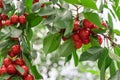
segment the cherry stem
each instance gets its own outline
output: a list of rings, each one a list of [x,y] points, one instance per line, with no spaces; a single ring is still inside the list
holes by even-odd
[[[102,34],[104,37],[105,38],[106,38],[111,42],[113,47],[117,45],[119,45],[115,43],[110,36],[109,36]]]

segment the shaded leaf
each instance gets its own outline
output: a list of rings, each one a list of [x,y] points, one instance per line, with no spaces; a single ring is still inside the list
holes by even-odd
[[[93,1],[95,0],[79,0],[81,1],[81,5],[83,5],[83,6],[88,8],[97,10],[97,7],[95,2]]]
[[[54,51],[55,50],[59,47],[61,39],[61,35],[58,33],[54,34],[50,34],[50,33],[44,38],[43,45],[43,49],[46,54],[47,54]]]

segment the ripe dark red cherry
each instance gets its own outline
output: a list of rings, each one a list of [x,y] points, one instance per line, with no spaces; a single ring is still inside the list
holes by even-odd
[[[15,57],[17,55],[15,54],[11,51],[9,51],[8,54],[11,58]]]
[[[8,16],[6,14],[2,13],[1,16],[2,21],[3,20],[7,20],[8,18]]]
[[[22,16],[19,16],[19,23],[21,24],[25,24],[26,22],[26,17],[24,15],[20,15]]]
[[[64,41],[68,40],[68,38],[64,36],[62,36],[62,40]]]
[[[30,74],[29,73],[26,77],[25,76],[23,80],[34,80],[34,77]]]
[[[10,20],[6,20],[4,25],[6,26],[10,26],[11,25],[11,21]]]
[[[79,27],[80,23],[79,25],[80,21],[79,20],[75,20],[74,22],[74,26],[73,31],[75,31],[79,30]]]
[[[0,74],[7,73],[7,68],[3,65],[0,70]]]
[[[29,70],[27,66],[25,65],[24,65],[20,67],[24,69],[24,73],[22,75],[19,71],[18,74],[21,76],[27,76],[29,72]]]
[[[80,39],[80,38],[78,33],[74,33],[72,36],[72,40],[75,41],[79,41]]]
[[[80,30],[79,34],[81,39],[85,39],[89,37],[90,35],[90,31],[85,28],[84,28]]]
[[[78,49],[82,47],[82,41],[80,39],[79,41],[75,41],[74,44],[75,44],[75,48]]]
[[[11,23],[13,24],[17,24],[18,23],[18,19],[19,19],[17,15],[12,15],[10,19]]]
[[[86,28],[92,28],[93,24],[93,23],[86,19],[84,19],[83,22],[83,26]]]
[[[22,58],[19,58],[15,60],[14,63],[15,65],[19,65],[20,66],[24,65],[24,62]]]
[[[101,22],[102,25],[106,28],[107,28],[107,24],[105,22]]]
[[[47,18],[47,16],[42,16],[42,18]]]
[[[0,21],[0,30],[2,27],[2,21]]]
[[[6,66],[4,67],[8,67],[11,63],[12,65],[12,60],[9,58],[5,58],[3,62],[3,64]]]
[[[82,43],[85,44],[86,44],[90,43],[90,38],[86,38],[88,39],[82,39]]]
[[[102,44],[103,41],[101,36],[99,34],[97,37],[100,45],[101,44]]]
[[[11,49],[12,52],[16,55],[17,55],[22,52],[21,51],[20,45],[13,45]]]
[[[10,74],[15,74],[17,72],[15,66],[12,64],[10,64],[7,68],[7,73]]]

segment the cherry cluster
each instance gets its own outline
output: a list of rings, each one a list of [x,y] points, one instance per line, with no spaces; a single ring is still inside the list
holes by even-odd
[[[92,29],[96,29],[94,28],[98,29],[100,27],[98,27],[88,20],[87,19],[83,19],[85,20],[82,20],[82,27],[80,27],[80,21],[79,20],[75,20],[74,22],[74,26],[73,30],[72,39],[75,45],[75,48],[78,49],[82,47],[82,44],[86,44],[85,45],[90,43],[90,39],[91,41],[90,37],[91,35],[94,36],[94,32],[93,34]],[[98,35],[96,36],[95,34],[95,37],[97,37],[99,44],[102,44],[102,40],[103,42],[101,35],[96,34]],[[107,27],[106,23],[104,22],[100,23],[105,27]]]
[[[29,73],[29,69],[25,64],[24,60],[23,59],[18,57],[21,53],[22,52],[21,49],[20,45],[16,45],[18,44],[15,45],[14,44],[8,53],[9,57],[5,58],[4,58],[2,67],[0,69],[0,75],[4,74],[8,74],[12,76],[8,79],[6,80],[12,80],[12,77],[17,76],[15,75],[20,76],[21,76],[23,80],[34,80],[34,77],[30,74]],[[20,66],[24,71],[24,73],[23,74],[19,72],[16,68],[16,66]]]
[[[92,36],[98,39],[99,44],[102,44],[103,40],[101,35],[97,34],[92,31],[94,29],[99,29],[99,27],[98,27],[94,24],[88,20],[86,19],[82,19],[84,20],[79,21],[81,20],[74,20],[74,26],[73,31],[71,36],[67,37],[62,36],[62,40],[65,41],[70,38],[72,38],[72,40],[76,49],[77,49],[81,48],[83,44],[85,45],[90,43],[91,41],[91,36]],[[105,22],[101,22],[102,26],[105,26],[103,27],[107,28],[107,24]],[[61,29],[59,33],[64,33],[65,30],[63,29]]]
[[[26,16],[24,15],[20,15],[20,16],[13,14],[15,15],[13,15],[9,18],[6,14],[2,13],[0,15],[0,28],[2,28],[2,26],[8,26],[13,25],[18,23],[22,24],[21,25],[26,23]]]

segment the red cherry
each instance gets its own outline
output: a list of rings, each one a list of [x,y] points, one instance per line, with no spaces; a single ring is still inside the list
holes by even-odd
[[[82,47],[82,41],[80,39],[79,41],[75,41],[74,44],[75,44],[75,48],[78,49]]]
[[[3,2],[4,1],[0,0],[0,8],[3,8]]]
[[[18,38],[11,37],[12,40],[17,41],[20,39]]]
[[[18,16],[16,15],[12,15],[10,19],[11,23],[14,24],[18,23]]]
[[[75,41],[79,41],[80,39],[80,38],[78,33],[74,33],[72,36],[72,40]]]
[[[79,34],[81,39],[85,39],[89,37],[90,35],[90,31],[85,28],[84,28],[80,30]]]
[[[42,18],[47,18],[47,16],[42,16]]]
[[[3,73],[7,73],[7,69],[4,65],[1,67],[1,71],[0,72]]]
[[[90,38],[86,38],[88,39],[82,39],[82,43],[85,44],[86,44],[90,43]]]
[[[64,41],[68,40],[68,38],[64,36],[62,36],[62,40]]]
[[[0,30],[2,27],[2,21],[0,21]]]
[[[20,65],[20,66],[24,65],[24,62],[22,58],[19,58],[15,60],[14,63],[16,65]]]
[[[27,15],[28,17],[28,13],[27,13],[22,14],[26,17]]]
[[[92,28],[93,24],[93,23],[86,19],[84,19],[83,22],[83,26],[86,28]]]
[[[46,4],[43,4],[39,7],[43,8],[45,5]]]
[[[7,68],[11,63],[12,65],[12,60],[9,58],[5,58],[3,62],[3,63]]]
[[[2,69],[0,67],[0,77],[2,74]]]
[[[25,24],[26,22],[26,17],[24,15],[20,15],[22,16],[19,16],[19,23],[21,24]]]
[[[105,22],[101,22],[102,25],[106,28],[107,28],[107,24]]]
[[[27,76],[29,72],[29,70],[27,66],[24,65],[20,67],[24,69],[24,73],[22,75],[19,71],[18,74],[21,76]]]
[[[79,25],[80,21],[79,20],[75,20],[74,22],[74,26],[73,30],[75,31],[79,30],[79,27],[80,23]]]
[[[26,77],[25,76],[23,80],[34,80],[34,77],[30,74],[29,73]]]
[[[94,26],[93,24],[92,29],[97,28],[95,29],[99,29],[99,27],[95,25]]]
[[[99,34],[97,37],[100,45],[101,43],[102,45],[103,40],[101,36]]]
[[[8,16],[7,15],[2,13],[1,16],[2,21],[3,20],[7,20],[8,18]]]
[[[11,21],[10,20],[6,20],[4,25],[6,26],[10,26],[11,25]]]
[[[33,0],[33,4],[39,2],[39,0]]]
[[[15,54],[11,51],[9,51],[8,54],[11,58],[15,57],[17,55]]]
[[[17,55],[22,52],[21,51],[20,45],[13,45],[11,49],[12,52]]]
[[[16,74],[17,71],[16,70],[15,66],[12,64],[10,64],[7,68],[7,73],[10,74]]]

